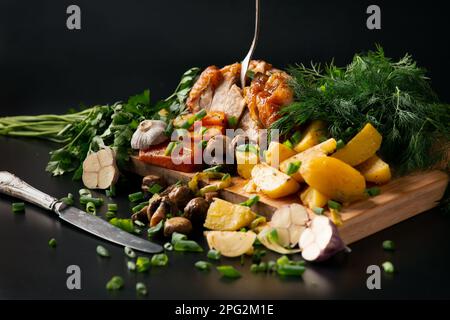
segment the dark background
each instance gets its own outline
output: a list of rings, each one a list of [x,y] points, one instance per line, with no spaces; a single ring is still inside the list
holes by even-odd
[[[111,103],[150,88],[153,102],[166,96],[176,87],[180,74],[192,66],[223,65],[241,60],[247,52],[253,33],[253,1],[137,1],[32,1],[0,0],[0,116],[23,114],[62,113],[81,104],[89,105]],[[170,255],[170,266],[166,269],[152,270],[149,275],[127,275],[125,260],[121,248],[110,245],[60,222],[54,217],[29,205],[25,216],[14,216],[10,211],[10,199],[0,195],[0,298],[135,298],[134,285],[137,279],[147,282],[150,298],[256,298],[279,299],[319,298],[449,298],[450,276],[448,272],[450,245],[448,240],[449,218],[434,210],[416,217],[352,245],[353,252],[347,256],[341,256],[323,265],[309,266],[303,280],[282,280],[275,276],[249,274],[249,259],[242,268],[235,262],[224,259],[224,263],[233,263],[244,272],[243,279],[230,283],[220,280],[217,273],[202,274],[193,268],[193,263],[204,256],[175,254]],[[409,51],[421,66],[428,68],[435,89],[444,101],[450,101],[447,78],[450,72],[447,11],[444,2],[430,1],[274,1],[262,0],[262,22],[260,38],[255,56],[282,67],[298,62],[328,62],[334,57],[338,65],[348,64],[354,53],[372,49],[377,42],[384,47],[387,55],[399,58]],[[0,170],[12,171],[37,187],[57,197],[79,190],[80,183],[72,183],[68,177],[52,178],[43,170],[53,145],[37,141],[0,138]],[[392,277],[382,276],[382,290],[370,291],[366,289],[367,265],[379,264],[388,259],[393,261],[399,272]],[[70,264],[79,264],[82,270],[82,291],[68,291],[65,285],[65,269]],[[377,3],[382,9],[382,30],[369,31],[366,27],[366,7]],[[71,31],[66,28],[66,7],[74,3],[81,7],[82,30]],[[118,294],[108,294],[104,288],[108,279],[114,274],[125,275],[127,288]],[[100,242],[111,250],[112,258],[104,261],[96,256],[95,248]],[[381,242],[386,239],[393,239],[399,248],[393,255],[382,251]],[[60,245],[54,250],[48,249],[47,240],[54,236]],[[122,196],[117,199],[125,217],[129,206]],[[127,186],[132,192],[138,188],[138,182],[132,179]]]

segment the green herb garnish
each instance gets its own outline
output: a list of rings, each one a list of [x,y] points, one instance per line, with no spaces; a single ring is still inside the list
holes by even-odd
[[[331,209],[333,209],[337,211],[340,211],[342,207],[342,205],[338,202],[332,200],[328,200],[328,207]]]
[[[104,200],[100,198],[96,198],[89,196],[80,196],[79,202],[83,205],[87,205],[89,203],[93,203],[95,207],[99,207],[99,206],[103,205]]]
[[[111,203],[107,205],[107,209],[108,211],[112,211],[116,212],[118,209],[118,205],[114,203]]]
[[[123,219],[115,217],[116,218],[112,218],[109,222],[113,225],[127,232],[131,233],[135,233],[135,228],[131,219]]]
[[[128,270],[134,272],[136,270],[136,266],[135,262],[131,261],[127,261],[127,266]]]
[[[381,191],[379,187],[372,187],[365,190],[365,192],[371,197],[379,195],[381,192]]]
[[[51,238],[48,242],[49,247],[54,248],[57,246],[57,242],[55,238]]]
[[[139,191],[140,192],[136,192],[128,195],[128,197],[129,201],[135,203],[133,202],[141,201],[144,197],[144,196],[143,192]]]
[[[174,249],[175,251],[190,252],[203,252],[203,248],[196,242],[192,240],[179,240],[174,243]]]
[[[345,142],[349,141],[368,121],[384,136],[380,151],[381,157],[401,173],[409,172],[418,169],[427,169],[445,157],[450,136],[450,105],[441,103],[432,89],[424,69],[419,67],[409,54],[397,61],[386,57],[382,48],[378,46],[375,51],[355,55],[352,62],[346,68],[339,68],[332,63],[323,68],[315,63],[309,68],[301,64],[288,69],[293,79],[291,83],[295,94],[294,103],[280,110],[281,118],[274,122],[271,128],[280,130],[280,135],[287,135],[297,127],[313,120],[325,120],[328,124],[328,130],[332,137],[341,139]],[[438,146],[434,141],[443,141]]]
[[[165,246],[163,246],[165,250],[169,251],[173,251],[173,245],[169,242],[168,242],[163,245]]]
[[[235,116],[231,116],[227,118],[228,125],[231,129],[232,128],[236,127],[237,123],[237,118]]]
[[[301,265],[285,264],[281,265],[278,265],[277,269],[277,273],[282,276],[300,276],[304,273],[305,269],[305,267]]]
[[[86,204],[86,208],[85,208],[87,213],[89,213],[93,215],[96,215],[96,207],[94,203],[92,202],[87,202]]]
[[[384,250],[390,251],[394,251],[395,249],[395,243],[393,241],[389,240],[385,240],[384,242],[383,240],[382,246]]]
[[[67,196],[60,199],[60,201],[69,206],[72,206],[74,203],[74,197],[72,193],[68,193],[68,195]]]
[[[111,278],[106,285],[106,289],[112,291],[120,290],[124,285],[124,281],[122,277],[118,276],[115,276]]]
[[[218,261],[216,260],[220,260],[221,255],[219,251],[212,249],[208,251],[207,256],[208,259]]]
[[[108,221],[109,220],[116,217],[116,212],[112,211],[108,211],[105,213],[105,217]]]
[[[136,261],[136,270],[141,273],[144,272],[148,271],[151,265],[149,257],[139,256]]]
[[[345,145],[345,142],[341,139],[339,139],[336,144],[336,150],[342,149]]]
[[[148,293],[147,288],[145,284],[141,282],[137,282],[139,283],[136,283],[136,291],[137,295],[142,296],[146,296]]]
[[[16,202],[18,203],[12,203],[12,209],[13,213],[21,213],[25,212],[25,203],[21,202]]]
[[[293,145],[297,145],[300,141],[302,136],[302,133],[300,131],[296,131],[292,136],[290,139],[290,140]]]
[[[197,261],[194,266],[198,269],[204,271],[210,270],[211,265],[212,264],[206,261]]]
[[[151,238],[157,234],[160,233],[163,228],[164,224],[164,220],[161,220],[158,224],[152,227],[147,230],[148,236],[150,238]]]
[[[395,272],[394,265],[389,261],[387,261],[383,263],[382,266],[385,272],[391,274]]]
[[[214,166],[203,170],[203,172],[212,172],[216,173],[217,172],[222,172],[220,171],[224,168],[220,165],[216,165],[218,166]]]
[[[150,193],[155,194],[159,193],[163,188],[162,186],[156,183],[155,184],[151,186],[148,190]]]
[[[138,204],[132,208],[132,212],[135,213],[141,211],[144,207],[148,206],[149,202],[150,201],[144,201],[146,202],[142,202]]]
[[[151,265],[154,266],[167,266],[169,260],[167,255],[163,253],[159,254],[154,254],[151,260]]]
[[[129,247],[124,247],[124,252],[129,258],[134,259],[136,257],[136,253]]]
[[[228,278],[235,279],[241,277],[241,274],[233,267],[228,265],[225,265],[221,266],[217,266],[216,268],[223,277]]]
[[[240,204],[240,205],[250,207],[257,203],[259,200],[260,199],[259,196],[256,195],[249,198],[249,199],[241,203]]]
[[[181,240],[187,240],[187,236],[183,234],[177,232],[173,232],[171,238],[171,244],[173,245],[177,242]]]
[[[99,256],[104,257],[110,257],[109,251],[104,247],[100,245],[99,244],[96,248],[96,251]]]
[[[301,165],[301,161],[293,161],[295,162],[290,162],[288,166],[286,174],[287,173],[288,175],[292,175],[294,174],[299,170]]]
[[[316,207],[314,207],[313,210],[314,213],[318,215],[323,215],[324,211],[325,211],[324,208]]]

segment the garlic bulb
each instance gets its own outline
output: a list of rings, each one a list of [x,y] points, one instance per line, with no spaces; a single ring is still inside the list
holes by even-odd
[[[145,149],[149,147],[163,142],[169,138],[164,134],[166,127],[166,122],[159,120],[143,120],[139,125],[137,129],[134,133],[131,140],[131,147],[134,149]]]

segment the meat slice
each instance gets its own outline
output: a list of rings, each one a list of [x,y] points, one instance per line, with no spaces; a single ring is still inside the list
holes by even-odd
[[[282,107],[291,103],[293,99],[293,92],[288,83],[289,77],[285,72],[279,71],[274,71],[268,75],[260,73],[257,73],[252,81],[250,86],[245,88],[244,94],[245,100],[249,109],[250,116],[253,120],[258,122],[262,127],[267,128],[275,121],[279,118],[278,112]]]
[[[216,88],[210,107],[205,109],[209,111],[220,111],[225,113],[229,119],[229,117],[235,117],[236,120],[239,120],[245,108],[245,102],[240,88],[236,84],[240,75],[240,64],[237,63],[223,67],[220,71],[223,77],[223,82]]]
[[[258,143],[259,137],[259,131],[260,127],[259,127],[257,122],[256,122],[250,117],[249,110],[245,110],[239,123],[238,128],[243,130],[245,134],[251,142],[256,143]]]
[[[249,64],[249,70],[256,74],[259,73],[266,74],[268,71],[272,69],[272,65],[262,60],[251,60]]]
[[[192,88],[189,94],[186,104],[192,112],[196,112],[202,109],[208,109],[210,106],[212,101],[215,88],[220,84],[223,79],[222,71],[215,66],[209,66],[201,73],[198,79]]]

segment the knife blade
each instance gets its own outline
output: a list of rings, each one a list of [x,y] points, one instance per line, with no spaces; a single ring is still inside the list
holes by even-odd
[[[112,225],[108,222],[74,207],[68,206],[55,198],[31,186],[11,173],[4,171],[0,171],[0,192],[27,201],[43,208],[55,212],[63,220],[83,230],[109,241],[120,245],[129,247],[136,250],[148,253],[157,253],[163,250],[162,246],[136,236],[124,231],[119,228]]]

